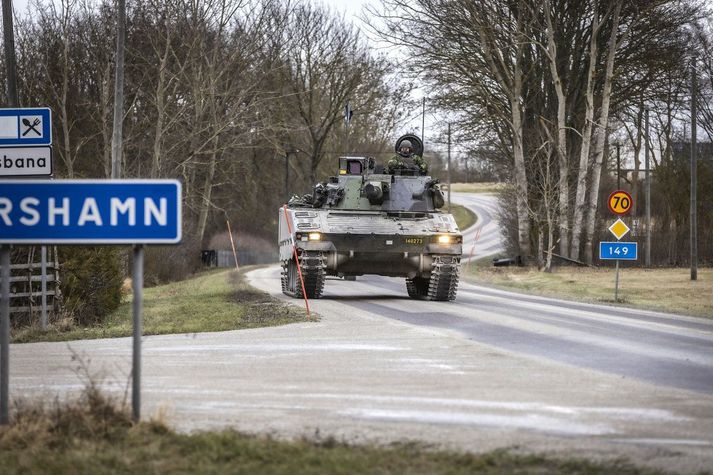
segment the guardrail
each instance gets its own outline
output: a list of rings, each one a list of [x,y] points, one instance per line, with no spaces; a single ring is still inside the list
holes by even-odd
[[[207,267],[235,267],[235,259],[231,250],[201,250],[201,258],[202,264]],[[268,264],[278,262],[278,254],[276,250],[272,252],[243,250],[237,250],[238,263],[242,265]]]

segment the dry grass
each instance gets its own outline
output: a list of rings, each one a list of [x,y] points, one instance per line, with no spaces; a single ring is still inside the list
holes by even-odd
[[[451,204],[451,213],[454,217],[459,228],[462,231],[466,229],[475,224],[477,220],[477,216],[473,212],[466,208],[462,206],[454,204]],[[444,207],[444,211],[448,209]]]
[[[554,459],[538,455],[512,454],[504,449],[480,455],[436,450],[416,444],[400,444],[387,446],[365,445],[350,445],[331,438],[314,437],[291,441],[281,441],[269,437],[245,435],[232,430],[179,434],[158,420],[134,424],[126,407],[108,399],[97,390],[95,384],[89,384],[83,395],[76,401],[26,404],[15,408],[11,425],[0,428],[0,466],[3,474],[77,474],[133,473],[158,474],[168,473],[305,474],[489,474],[512,473],[633,474],[654,472],[640,469],[624,461],[594,462],[577,459]]]
[[[688,268],[645,269],[624,268],[620,272],[619,303],[627,306],[696,316],[713,317],[713,268],[699,268],[698,280],[692,283]],[[539,272],[535,269],[510,267],[504,268],[465,266],[465,273],[469,278],[481,283],[538,294],[599,303],[614,303],[614,288],[615,272],[613,268],[600,268],[596,269],[563,267],[555,269],[552,273]]]
[[[481,193],[488,193],[492,194],[500,192],[507,186],[505,183],[493,182],[485,182],[481,183],[451,183],[451,191],[456,192]]]
[[[158,334],[210,332],[279,325],[307,320],[303,309],[279,301],[249,286],[243,279],[242,274],[231,269],[205,272],[186,280],[144,289],[144,335]],[[12,337],[14,342],[57,341],[128,336],[132,335],[132,314],[131,295],[129,295],[117,310],[108,316],[102,323],[90,326],[65,326],[53,325],[46,333],[35,327],[13,329]]]

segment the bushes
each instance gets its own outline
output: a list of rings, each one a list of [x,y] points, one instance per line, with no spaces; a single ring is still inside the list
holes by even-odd
[[[145,249],[145,259],[144,280],[145,286],[153,286],[170,282],[183,280],[199,270],[201,264],[200,257],[200,248],[191,239],[176,246],[147,246]]]
[[[65,311],[72,316],[78,325],[91,325],[102,321],[104,317],[117,308],[121,301],[121,290],[123,281],[120,262],[121,248],[109,247],[62,247],[60,251],[61,270],[60,275]]]

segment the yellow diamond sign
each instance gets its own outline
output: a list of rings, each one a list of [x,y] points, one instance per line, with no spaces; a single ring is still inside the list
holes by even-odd
[[[608,228],[611,233],[619,240],[627,234],[631,229],[620,219],[618,219]]]

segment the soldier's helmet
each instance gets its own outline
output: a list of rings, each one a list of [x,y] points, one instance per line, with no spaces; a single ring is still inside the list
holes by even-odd
[[[403,156],[404,157],[408,157],[412,155],[413,153],[413,146],[410,140],[404,140],[400,143],[399,150],[399,155]]]

